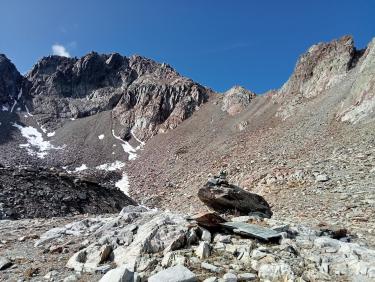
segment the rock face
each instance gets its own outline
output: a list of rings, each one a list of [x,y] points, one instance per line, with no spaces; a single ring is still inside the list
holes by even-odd
[[[41,123],[51,127],[68,118],[78,118],[93,115],[99,112],[114,109],[113,117],[122,138],[128,140],[131,130],[139,138],[143,140],[148,139],[159,132],[174,128],[185,119],[189,117],[201,104],[206,102],[211,91],[187,78],[181,76],[171,67],[139,56],[125,57],[118,54],[102,55],[92,52],[81,58],[68,58],[56,56],[51,56],[41,59],[26,76],[31,84],[30,94],[32,98],[30,107]]]
[[[364,52],[359,62],[354,74],[354,81],[350,89],[350,98],[343,109],[338,114],[338,119],[345,122],[356,123],[374,118],[375,100],[375,39],[373,39]]]
[[[366,49],[362,50],[357,50],[354,46],[354,42],[352,36],[345,36],[341,38],[327,43],[321,43],[314,45],[304,54],[299,59],[293,73],[289,79],[272,99],[282,104],[276,115],[284,119],[291,117],[308,99],[316,98],[321,95],[333,95],[328,92],[337,92],[346,93],[341,102],[339,109],[332,109],[336,114],[337,119],[344,122],[357,123],[361,121],[367,121],[374,118],[375,97],[375,81],[374,77],[375,71],[375,40],[372,40]]]
[[[0,54],[0,111],[6,110],[13,111],[16,105],[16,101],[20,100],[22,94],[27,94],[27,84],[23,76],[18,72],[16,68],[10,60],[4,55]]]
[[[239,213],[242,215],[247,215],[251,213],[259,213],[267,217],[271,217],[272,213],[269,205],[264,198],[256,194],[248,192],[235,185],[229,184],[225,178],[225,174],[209,180],[203,188],[199,189],[198,194],[199,199],[209,207],[214,210],[223,213]]]
[[[224,93],[223,103],[222,108],[222,110],[227,112],[232,115],[234,115],[241,112],[242,111],[249,105],[251,101],[256,95],[255,93],[251,92],[240,86],[235,86],[230,89]]]
[[[346,36],[328,43],[320,43],[309,48],[309,50],[299,58],[294,71],[292,75],[289,79],[283,86],[280,91],[289,95],[300,95],[306,98],[314,97],[341,80],[353,65],[356,54],[356,50],[354,46],[354,42],[352,36]]]
[[[71,215],[86,213],[96,214],[117,212],[127,205],[136,205],[136,203],[116,188],[106,188],[94,182],[88,181],[60,171],[54,171],[41,168],[22,168],[16,169],[0,167],[0,219],[12,219],[42,217],[51,217]]]

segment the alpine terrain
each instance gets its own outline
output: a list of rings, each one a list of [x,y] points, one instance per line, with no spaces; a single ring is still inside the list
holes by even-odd
[[[136,55],[128,57],[116,53],[106,54],[90,53],[80,58],[71,58],[54,55],[42,58],[23,76],[5,54],[0,54],[0,281],[127,281],[174,282],[195,281],[375,281],[375,38],[363,49],[356,49],[352,36],[344,36],[331,41],[314,45],[298,58],[294,71],[281,88],[258,94],[237,85],[221,94],[180,74],[169,65]]]

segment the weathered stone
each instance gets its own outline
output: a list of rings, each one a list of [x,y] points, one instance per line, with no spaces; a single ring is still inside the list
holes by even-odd
[[[199,246],[196,248],[195,252],[197,256],[201,259],[204,259],[209,257],[210,255],[210,245],[206,242],[200,242]]]
[[[260,267],[258,272],[259,278],[272,281],[283,280],[281,279],[288,280],[293,280],[294,278],[294,274],[291,268],[288,264],[281,262],[278,263],[264,264]]]
[[[138,282],[137,275],[133,272],[126,268],[126,266],[120,266],[107,272],[100,280],[100,282]]]
[[[239,233],[237,234],[245,235],[266,241],[278,239],[281,237],[279,233],[271,229],[256,225],[252,224],[249,224],[241,222],[226,222],[228,223],[223,223],[222,226],[227,228],[233,230],[234,233]]]
[[[183,265],[187,264],[186,263],[187,258],[177,252],[179,251],[174,251],[176,252],[169,252],[166,254],[164,256],[161,263],[163,267],[169,267],[177,265],[178,264]]]
[[[205,262],[202,262],[201,265],[202,268],[215,273],[220,273],[222,270],[222,268]]]
[[[206,242],[209,243],[211,243],[212,239],[212,235],[211,234],[207,229],[201,228],[203,230],[201,230],[202,232],[201,239]]]
[[[11,266],[12,264],[12,263],[8,258],[0,256],[0,270],[3,270]]]
[[[218,212],[223,213],[239,213],[243,215],[247,215],[252,212],[259,212],[263,213],[267,217],[271,217],[272,213],[269,205],[264,198],[256,194],[248,192],[244,190],[237,186],[229,184],[227,181],[223,180],[218,184],[213,184],[212,182],[208,181],[205,186],[199,189],[198,194],[199,199],[210,208]]]
[[[325,182],[329,180],[330,178],[325,174],[318,174],[317,176],[316,174],[315,180],[316,178],[316,182]]]
[[[238,216],[240,217],[235,217],[231,218],[231,221],[236,222],[245,222],[245,223],[249,221],[250,219],[251,221],[251,217],[249,216]]]
[[[196,275],[187,268],[181,265],[176,265],[178,266],[171,267],[161,271],[154,275],[148,278],[148,282],[194,282],[198,281]]]
[[[220,226],[220,223],[226,222],[226,220],[219,216],[217,213],[213,212],[205,212],[207,213],[202,213],[194,215],[191,219],[195,220],[199,225],[208,228],[216,228]]]
[[[242,274],[238,274],[237,277],[239,281],[252,281],[257,279],[257,275],[252,273],[240,273]]]
[[[205,282],[218,282],[218,278],[216,277],[211,277],[207,278],[204,280],[202,281]]]
[[[231,273],[227,273],[223,275],[223,280],[226,282],[237,282],[237,276],[235,274]]]
[[[227,243],[231,243],[231,235],[228,235],[216,234],[214,238],[214,242]]]

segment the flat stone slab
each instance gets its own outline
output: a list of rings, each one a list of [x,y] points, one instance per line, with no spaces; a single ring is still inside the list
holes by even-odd
[[[195,274],[192,272],[187,268],[181,265],[176,265],[178,266],[171,267],[161,271],[150,277],[149,277],[148,281],[151,282],[194,282],[198,281]]]
[[[238,234],[256,238],[261,240],[268,241],[280,238],[281,237],[280,233],[274,230],[256,225],[242,222],[227,222],[225,223],[221,223],[222,226],[226,228],[231,229],[233,232]]]

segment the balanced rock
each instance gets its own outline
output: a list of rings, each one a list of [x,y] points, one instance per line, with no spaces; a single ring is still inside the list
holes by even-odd
[[[270,218],[272,214],[270,207],[266,200],[262,196],[248,192],[237,186],[228,183],[226,176],[223,172],[219,177],[215,177],[207,182],[198,192],[198,198],[210,208],[221,213],[228,213],[244,215],[255,212],[262,213],[265,217]]]

